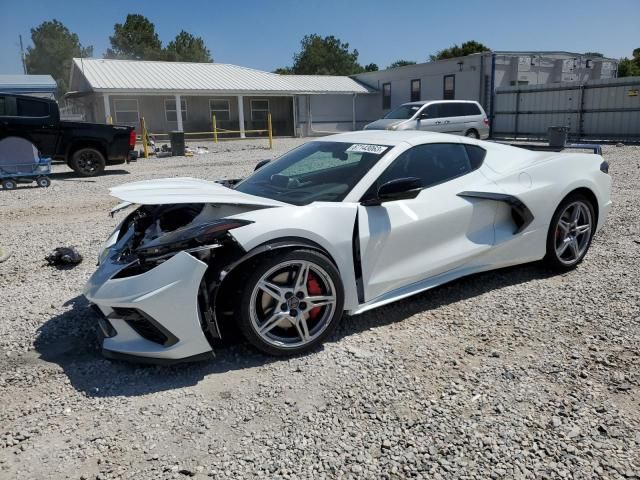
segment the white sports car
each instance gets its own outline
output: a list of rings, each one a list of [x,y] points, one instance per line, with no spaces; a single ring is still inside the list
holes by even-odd
[[[602,227],[609,211],[611,182],[606,161],[596,154],[540,152],[445,134],[418,132],[361,131],[315,139],[256,169],[251,176],[231,186],[189,178],[175,178],[131,183],[111,189],[112,194],[125,202],[118,207],[137,206],[114,230],[100,256],[99,267],[87,283],[84,294],[99,310],[105,356],[155,361],[191,360],[212,355],[212,344],[226,324],[234,321],[248,341],[262,351],[275,355],[294,354],[317,347],[334,329],[345,312],[355,315],[473,273],[544,259],[554,268],[574,268],[585,256],[596,231]]]

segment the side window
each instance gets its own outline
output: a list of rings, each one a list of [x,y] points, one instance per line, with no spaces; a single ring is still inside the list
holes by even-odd
[[[427,118],[439,118],[443,116],[440,111],[441,104],[440,104],[434,103],[436,104],[431,104],[426,107],[424,111],[424,112],[427,116]]]
[[[471,116],[480,115],[481,113],[478,107],[479,106],[474,103],[464,103],[466,104],[462,104],[464,109],[464,111],[463,115]]]
[[[453,103],[440,103],[440,109],[441,117],[455,117],[461,115],[459,105],[461,104]]]
[[[478,146],[472,145],[464,145],[467,152],[472,170],[478,169],[482,164],[486,155],[486,150]]]
[[[34,99],[30,99],[16,98],[17,111],[17,115],[23,117],[47,117],[49,114],[49,104],[45,102]]]
[[[16,98],[9,96],[7,97],[0,97],[0,116],[16,116]]]
[[[378,180],[377,187],[389,181],[400,178],[416,177],[421,179],[425,188],[439,184],[471,172],[474,168],[464,144],[441,143],[439,144],[425,144],[414,147],[401,154],[383,173]]]

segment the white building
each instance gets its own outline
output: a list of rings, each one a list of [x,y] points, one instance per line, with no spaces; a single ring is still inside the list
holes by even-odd
[[[144,117],[149,131],[161,133],[176,130],[191,132],[207,132],[212,130],[212,118],[215,113],[217,126],[224,129],[246,131],[266,128],[266,113],[271,112],[275,136],[305,136],[358,129],[405,102],[420,100],[459,99],[479,101],[491,116],[493,92],[500,86],[531,85],[613,78],[617,70],[617,60],[565,52],[501,52],[480,53],[467,56],[348,76],[281,75],[228,64],[139,61],[100,59],[74,59],[70,79],[70,93],[65,97],[73,102],[73,112],[81,112],[87,121],[104,122],[110,119],[117,123],[139,126],[140,117]]]

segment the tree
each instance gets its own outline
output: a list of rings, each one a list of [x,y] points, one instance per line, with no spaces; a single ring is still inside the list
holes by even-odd
[[[124,24],[115,23],[114,28],[114,35],[109,38],[111,45],[106,54],[106,58],[115,58],[145,60],[159,60],[163,58],[163,54],[161,42],[155,30],[154,24],[142,15],[136,14],[128,14]]]
[[[402,60],[402,59],[394,62],[387,67],[388,69],[406,66],[411,65],[415,65],[416,63],[415,61],[407,60]]]
[[[356,73],[361,73],[364,69],[357,63],[358,55],[358,50],[349,51],[349,44],[342,42],[337,38],[333,36],[322,37],[316,34],[304,36],[301,42],[301,52],[294,54],[294,63],[290,70],[294,74],[342,75],[348,75]]]
[[[167,46],[165,50],[165,59],[171,61],[194,62],[208,63],[213,62],[210,52],[206,47],[204,40],[200,37],[195,37],[191,34],[183,30]]]
[[[291,67],[281,67],[276,69],[272,72],[274,73],[282,75],[290,75],[293,73]]]
[[[73,57],[90,57],[94,51],[92,46],[82,47],[77,34],[70,32],[66,26],[55,19],[51,21],[46,21],[31,30],[31,38],[34,46],[28,46],[25,58],[26,67],[29,74],[50,74],[56,81],[58,86],[57,93],[60,97],[68,91],[68,82]]]
[[[374,63],[370,63],[364,67],[364,71],[366,72],[370,72],[379,71],[379,69],[378,65]]]
[[[640,47],[633,50],[631,59],[625,57],[619,61],[618,68],[618,72],[617,77],[640,76]]]
[[[462,43],[459,47],[456,43],[451,47],[439,51],[434,55],[430,55],[430,60],[432,61],[465,56],[475,53],[490,51],[490,49],[481,43],[473,40]]]
[[[605,56],[601,53],[597,52],[586,52],[582,55],[590,57],[599,57],[601,58]]]

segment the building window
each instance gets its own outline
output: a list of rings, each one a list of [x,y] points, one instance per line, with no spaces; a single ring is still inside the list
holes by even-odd
[[[210,113],[211,118],[214,114],[216,117],[216,121],[230,121],[230,105],[229,100],[223,99],[209,99]]]
[[[138,102],[137,99],[114,99],[115,119],[116,123],[129,124],[137,125],[139,118]]]
[[[443,100],[451,100],[455,99],[455,75],[446,75],[443,79]]]
[[[251,100],[251,121],[267,121],[267,116],[269,112],[269,100]]]
[[[530,82],[526,81],[518,80],[516,84],[516,81],[510,81],[510,86],[514,86],[519,85],[517,86],[529,85],[529,83]]]
[[[419,79],[413,79],[415,80],[411,80],[411,86],[410,97],[412,102],[419,101],[420,101],[421,97],[421,80]]]
[[[176,105],[175,99],[165,99],[165,110],[166,120],[169,122],[177,122],[177,118]],[[188,117],[187,112],[187,108],[186,99],[180,99],[181,107],[182,121],[186,121]]]
[[[384,83],[383,85],[382,106],[383,110],[390,109],[391,107],[391,83]]]

